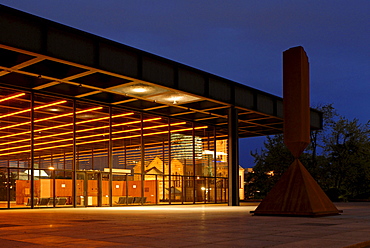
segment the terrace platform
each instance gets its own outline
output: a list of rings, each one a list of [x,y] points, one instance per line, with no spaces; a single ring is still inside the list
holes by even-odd
[[[223,205],[191,205],[137,206],[106,208],[87,208],[23,209],[0,211],[0,241],[1,247],[145,247],[280,247],[323,247],[327,248],[336,247],[370,247],[370,203],[336,203],[337,207],[344,211],[341,215],[316,218],[292,217],[252,216],[249,212],[254,210],[257,205],[252,203],[243,203],[242,206],[230,207]]]

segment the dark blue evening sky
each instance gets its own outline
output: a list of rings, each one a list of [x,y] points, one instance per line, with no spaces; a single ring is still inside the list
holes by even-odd
[[[311,105],[315,106],[319,104],[332,103],[340,114],[350,119],[358,118],[363,124],[370,119],[370,0],[263,0],[159,0],[155,1],[145,0],[62,0],[0,0],[2,4],[119,42],[235,81],[282,97],[282,52],[288,48],[300,45],[304,47],[309,57],[311,74]],[[244,167],[253,167],[253,159],[249,154],[250,150],[260,149],[263,139],[259,138],[241,139],[240,164]]]

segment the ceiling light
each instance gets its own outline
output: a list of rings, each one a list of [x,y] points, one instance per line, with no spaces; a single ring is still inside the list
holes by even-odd
[[[139,83],[141,84],[136,84],[132,85],[122,88],[122,92],[123,91],[128,94],[135,94],[139,95],[146,94],[153,94],[151,93],[155,92],[155,88],[152,86],[143,84]]]
[[[131,90],[136,93],[142,93],[150,91],[151,89],[150,87],[142,85],[137,86],[132,87],[132,89]]]
[[[59,108],[50,108],[49,110],[53,112],[63,111]]]
[[[149,98],[149,99],[154,101],[163,103],[168,104],[183,104],[200,100],[200,98],[196,97],[190,95],[177,92],[169,92],[171,93],[167,93],[150,97]]]
[[[129,95],[138,96],[143,97],[156,94],[162,93],[167,91],[166,89],[159,87],[141,83],[136,83],[138,84],[127,85],[129,86],[122,86],[111,90],[114,91],[122,93]]]

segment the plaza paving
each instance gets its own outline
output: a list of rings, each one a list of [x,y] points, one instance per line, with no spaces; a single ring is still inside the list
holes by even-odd
[[[116,208],[77,208],[18,210],[6,210],[0,211],[0,247],[216,247],[326,247],[370,247],[370,203],[338,203],[338,208],[344,211],[342,215],[316,218],[292,217],[253,216],[249,213],[255,209],[256,205],[246,204],[236,207],[230,207],[223,205],[198,205],[146,206],[140,207],[136,206]]]

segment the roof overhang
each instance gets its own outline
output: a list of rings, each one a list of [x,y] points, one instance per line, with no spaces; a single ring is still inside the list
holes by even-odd
[[[228,123],[227,111],[230,106],[234,106],[238,109],[239,127],[239,137],[249,137],[282,133],[283,123],[283,103],[281,98],[182,64],[63,25],[7,7],[0,5],[0,85],[14,87],[44,93],[53,94],[142,111],[216,126],[227,133]],[[321,128],[322,117],[320,112],[311,109],[311,128],[316,129]]]

